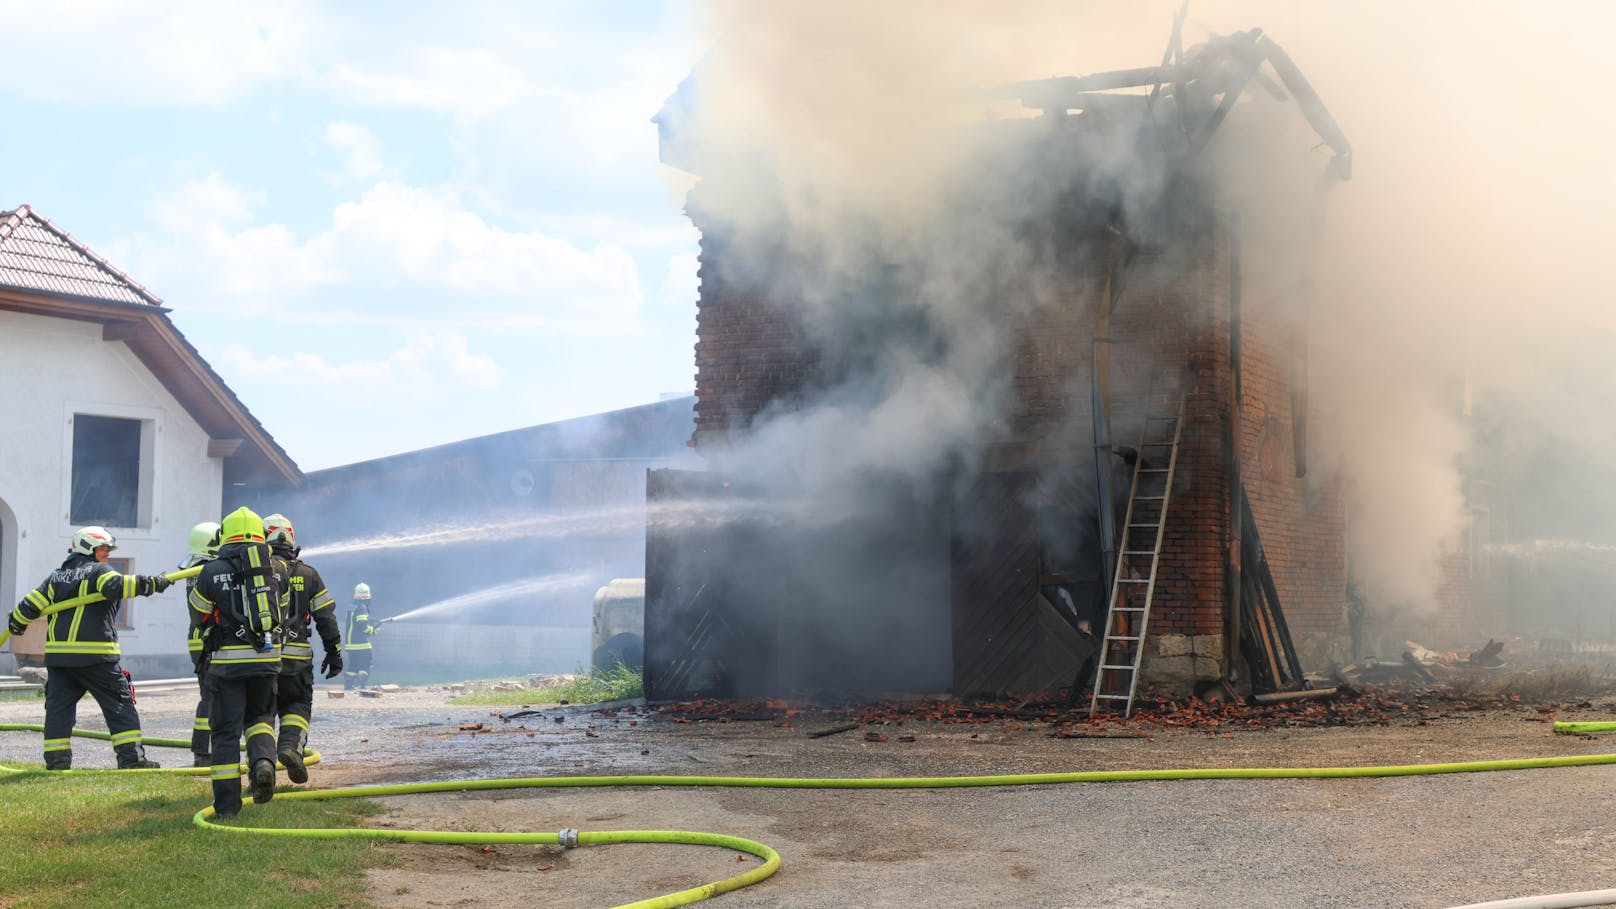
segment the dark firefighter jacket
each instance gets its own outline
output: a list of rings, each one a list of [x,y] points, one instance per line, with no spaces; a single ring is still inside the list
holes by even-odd
[[[230,605],[238,583],[254,588],[268,587],[278,599],[280,614],[286,615],[289,585],[277,572],[268,545],[261,543],[231,543],[219,548],[218,557],[206,563],[189,594],[190,608],[200,615],[204,630],[205,647],[210,654],[210,672],[220,673],[221,677],[236,678],[278,674],[280,665],[280,631],[276,632],[268,642],[258,642],[236,617]]]
[[[372,649],[372,639],[377,627],[370,619],[368,604],[363,601],[356,601],[348,616],[347,628],[344,638],[347,642],[346,651],[367,651]]]
[[[203,622],[205,617],[193,609],[187,609],[189,620],[187,643],[187,649],[194,667],[199,667],[201,659],[205,652],[205,632],[209,629]],[[204,564],[209,560],[202,557],[192,556],[179,566],[184,569]],[[187,601],[196,584],[196,578],[192,577],[186,580]]]
[[[297,558],[298,549],[276,545],[272,547],[278,566],[288,580],[290,598],[285,620],[285,640],[282,646],[281,674],[295,674],[312,669],[311,622],[318,633],[326,655],[341,652],[340,637],[334,602],[317,570]]]
[[[122,575],[109,564],[95,561],[92,556],[74,553],[22,600],[12,612],[12,617],[25,626],[40,616],[44,609],[56,603],[92,593],[100,593],[105,600],[62,611],[49,616],[45,649],[45,665],[67,667],[86,666],[101,662],[117,662],[121,654],[115,622],[124,598],[150,595],[156,592],[151,576]]]

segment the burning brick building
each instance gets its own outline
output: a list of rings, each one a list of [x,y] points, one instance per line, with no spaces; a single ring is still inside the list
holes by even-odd
[[[1255,30],[1215,40],[1156,67],[1001,86],[992,93],[1036,112],[960,128],[974,166],[924,222],[906,225],[899,242],[874,219],[846,218],[838,245],[794,235],[789,201],[737,213],[733,200],[769,195],[701,126],[700,69],[659,115],[664,161],[699,177],[686,209],[702,233],[694,445],[708,470],[651,472],[647,548],[647,688],[652,697],[949,691],[959,694],[1091,687],[1131,704],[1133,686],[1185,689],[1222,680],[1261,691],[1302,687],[1302,663],[1349,638],[1345,509],[1338,481],[1310,465],[1305,263],[1268,261],[1246,238],[1252,219],[1225,191],[1229,163],[1263,140],[1260,127],[1220,145],[1219,129],[1252,87],[1264,86],[1331,154],[1310,164],[1321,187],[1350,177],[1350,146],[1302,75],[1279,47]]]

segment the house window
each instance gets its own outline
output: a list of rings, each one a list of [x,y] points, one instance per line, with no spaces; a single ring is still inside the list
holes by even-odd
[[[122,629],[133,629],[133,598],[125,598],[114,620],[115,627]],[[108,557],[107,563],[121,574],[128,575],[132,570],[132,558]]]
[[[151,421],[75,413],[72,422],[72,465],[69,519],[75,525],[100,525],[112,527],[149,527]]]

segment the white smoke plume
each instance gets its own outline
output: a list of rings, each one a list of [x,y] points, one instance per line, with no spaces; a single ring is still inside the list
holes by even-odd
[[[1616,328],[1603,286],[1603,220],[1613,188],[1603,156],[1610,130],[1601,59],[1616,9],[1598,3],[1560,4],[1548,13],[1505,1],[1454,6],[1371,2],[1344,8],[1282,2],[1197,2],[1190,3],[1183,44],[1258,26],[1289,51],[1354,143],[1354,179],[1331,190],[1318,228],[1307,224],[1324,154],[1292,104],[1268,101],[1255,88],[1215,141],[1230,200],[1242,206],[1249,262],[1293,264],[1269,296],[1280,300],[1307,290],[1299,270],[1311,263],[1313,470],[1339,472],[1349,492],[1354,579],[1370,601],[1420,608],[1437,601],[1443,557],[1461,546],[1468,519],[1464,467],[1477,468],[1476,439],[1467,401],[1489,401],[1502,425],[1533,432],[1533,441],[1508,440],[1493,467],[1504,475],[1546,450],[1611,451],[1608,411],[1616,386],[1601,364]],[[1007,217],[991,214],[939,247],[919,248],[917,228],[950,218],[993,188],[1027,193],[1028,182],[992,169],[960,133],[961,123],[1015,113],[978,99],[980,89],[1006,82],[1159,63],[1178,2],[981,4],[900,1],[875,4],[722,2],[713,8],[714,53],[702,77],[703,102],[716,116],[711,145],[762,154],[769,167],[735,172],[700,201],[748,235],[751,227],[788,224],[791,252],[818,264],[794,284],[808,331],[857,333],[859,304],[837,280],[881,262],[934,271],[915,301],[941,339],[864,362],[858,378],[812,408],[785,408],[754,444],[810,487],[859,464],[931,466],[995,432],[1004,402],[1004,366],[1017,317],[1049,299],[982,301],[1002,268],[1036,267]],[[1609,538],[1608,524],[1586,519],[1573,532]],[[1515,497],[1533,499],[1532,475],[1523,473]],[[1552,527],[1557,514],[1545,505],[1538,521]]]

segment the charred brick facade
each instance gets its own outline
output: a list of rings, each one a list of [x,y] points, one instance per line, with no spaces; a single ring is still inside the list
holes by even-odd
[[[1009,436],[992,441],[985,470],[1017,470],[1058,459],[1065,448],[1092,446],[1091,385],[1097,358],[1118,389],[1148,383],[1152,376],[1180,376],[1186,404],[1178,462],[1150,626],[1151,645],[1145,680],[1170,687],[1217,677],[1227,671],[1231,559],[1237,552],[1231,533],[1231,451],[1233,447],[1287,618],[1305,664],[1316,665],[1326,648],[1344,645],[1347,632],[1345,504],[1336,479],[1313,472],[1298,476],[1293,403],[1298,342],[1282,301],[1242,298],[1238,315],[1240,405],[1235,409],[1234,233],[1211,218],[1174,248],[1141,251],[1119,272],[1099,254],[1070,268],[1062,304],[1043,307],[1019,325],[1008,355],[1014,362]],[[695,448],[710,455],[774,406],[787,406],[813,384],[817,358],[796,322],[792,302],[723,279],[723,246],[703,240],[698,321]],[[1112,280],[1124,280],[1114,306],[1107,306]],[[1115,339],[1097,356],[1096,338]],[[1229,429],[1238,412],[1238,433]],[[1131,444],[1119,434],[1113,444]]]

